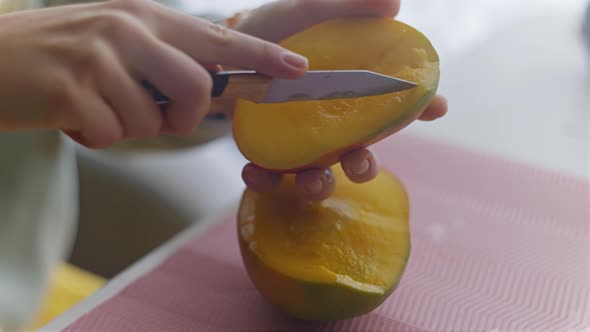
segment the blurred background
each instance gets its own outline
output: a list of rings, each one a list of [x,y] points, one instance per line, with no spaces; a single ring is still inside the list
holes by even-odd
[[[582,22],[588,19],[588,0],[404,0],[398,19],[416,27],[428,36],[439,52],[441,59],[441,82],[439,92],[449,99],[449,115],[433,123],[415,123],[402,132],[432,138],[575,177],[590,178],[590,26]],[[245,162],[229,136],[229,123],[223,119],[208,119],[190,141],[157,141],[158,150],[120,149],[98,152],[80,149],[81,223],[72,261],[78,265],[106,277],[112,276],[186,226],[235,203],[244,188],[240,175]],[[244,9],[254,8],[267,2],[262,0],[167,0],[161,2],[190,14],[220,18]],[[53,0],[36,0],[20,1],[0,0],[0,10],[64,4],[71,1]]]

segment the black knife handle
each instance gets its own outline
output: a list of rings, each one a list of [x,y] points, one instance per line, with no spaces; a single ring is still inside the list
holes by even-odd
[[[213,73],[211,74],[213,82],[212,91],[211,97],[218,97],[222,95],[226,88],[229,83],[231,73],[225,72],[221,72],[217,73]]]
[[[229,82],[232,72],[220,72],[216,73],[211,73],[213,84],[211,95],[213,97],[218,97],[222,95],[226,88]],[[167,96],[162,93],[152,84],[148,81],[141,81],[143,87],[151,94],[154,100],[158,104],[167,104],[170,100]]]

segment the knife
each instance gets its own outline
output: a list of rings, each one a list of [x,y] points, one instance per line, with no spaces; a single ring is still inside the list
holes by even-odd
[[[258,103],[277,103],[295,101],[337,99],[356,98],[397,92],[416,87],[415,83],[366,70],[324,70],[320,71],[309,71],[300,79],[278,79],[259,74],[255,71],[223,71],[210,74],[213,80],[212,97],[214,97],[214,103],[223,104],[232,103],[239,98],[246,99]],[[171,101],[148,82],[143,81],[143,85],[152,95],[157,104],[165,104]]]

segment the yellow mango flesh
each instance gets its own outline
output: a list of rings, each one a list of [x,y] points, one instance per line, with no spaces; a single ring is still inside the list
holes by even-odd
[[[364,184],[356,184],[349,181],[340,168],[334,167],[336,188],[332,197],[320,202],[312,202],[305,199],[296,188],[293,175],[287,176],[277,191],[270,193],[256,193],[247,189],[243,196],[238,213],[238,229],[241,252],[248,274],[262,295],[284,311],[296,317],[309,320],[327,320],[348,318],[371,311],[385,300],[399,282],[410,254],[409,206],[406,191],[398,179],[388,171],[382,170],[376,179]]]
[[[357,18],[347,18],[325,22],[297,34],[283,41],[280,45],[308,57],[311,70],[368,70],[418,83],[417,87],[404,91],[376,96],[348,99],[313,101],[300,101],[272,104],[259,104],[245,100],[239,100],[236,106],[233,125],[234,137],[241,152],[248,160],[262,168],[285,172],[320,166],[325,167],[337,163],[341,155],[355,148],[365,147],[398,131],[416,119],[430,102],[438,87],[439,71],[438,55],[426,37],[412,27],[393,19]]]

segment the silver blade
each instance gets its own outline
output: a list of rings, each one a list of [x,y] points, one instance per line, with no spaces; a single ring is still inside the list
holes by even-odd
[[[303,78],[295,80],[279,79],[273,79],[263,103],[273,103],[293,101],[354,98],[379,95],[401,91],[415,87],[415,83],[365,70],[340,70],[338,71],[309,71]]]

